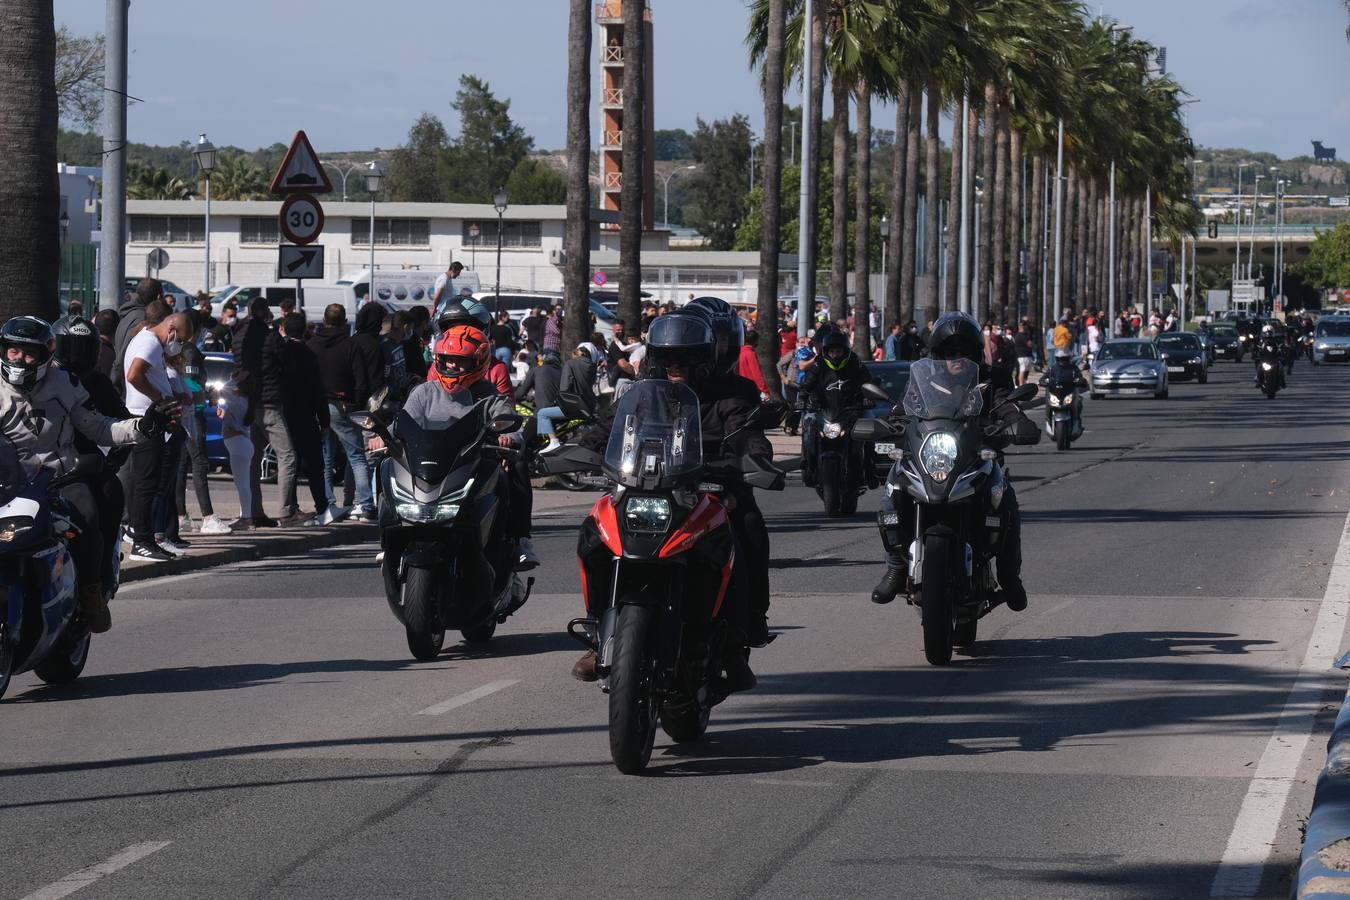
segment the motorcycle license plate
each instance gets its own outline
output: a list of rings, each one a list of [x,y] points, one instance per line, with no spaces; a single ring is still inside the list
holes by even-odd
[[[1170,373],[1183,373],[1186,369],[1182,366],[1168,366],[1166,370]]]
[[[874,445],[876,453],[883,455],[890,454],[895,451],[895,444],[888,442],[879,442]]]

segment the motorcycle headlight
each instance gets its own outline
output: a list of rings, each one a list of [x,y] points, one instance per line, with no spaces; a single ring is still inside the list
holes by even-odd
[[[460,508],[459,502],[452,502],[442,501],[435,504],[423,504],[404,502],[397,503],[395,507],[397,513],[401,519],[417,523],[432,523],[451,520],[458,515]]]
[[[1048,395],[1047,402],[1050,407],[1055,408],[1065,405],[1067,398],[1063,400],[1057,395],[1052,393]]]
[[[1262,362],[1262,369],[1265,371],[1271,371],[1274,367],[1272,363],[1266,362]]]
[[[625,523],[629,530],[636,532],[663,533],[668,529],[671,519],[671,502],[667,497],[631,496],[626,501],[624,513]]]
[[[14,516],[0,519],[0,543],[8,543],[13,541],[24,531],[31,527],[34,523],[34,518],[27,516]]]
[[[959,450],[958,441],[953,434],[945,432],[934,432],[925,439],[920,451],[920,461],[925,470],[935,481],[942,482],[950,475],[955,465]]]
[[[836,422],[826,422],[822,428],[822,433],[824,437],[831,440],[840,438],[844,434],[845,430],[841,424]]]

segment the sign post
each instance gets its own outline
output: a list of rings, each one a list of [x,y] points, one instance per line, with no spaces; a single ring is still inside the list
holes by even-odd
[[[271,193],[287,195],[279,213],[279,227],[282,235],[292,243],[279,245],[278,266],[278,279],[293,278],[297,280],[297,306],[303,309],[303,280],[324,278],[324,247],[312,244],[321,235],[325,222],[323,210],[315,195],[332,192],[334,186],[303,130],[297,132],[270,186]]]

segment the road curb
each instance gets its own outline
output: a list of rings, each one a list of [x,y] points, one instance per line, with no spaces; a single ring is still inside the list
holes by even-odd
[[[1328,743],[1327,761],[1318,779],[1302,851],[1295,897],[1301,900],[1350,896],[1350,694],[1346,695]]]
[[[239,546],[222,548],[189,555],[170,561],[129,565],[121,570],[120,584],[124,584],[156,578],[185,574],[232,563],[293,555],[340,545],[374,542],[378,539],[378,526],[373,523],[350,523],[299,534],[272,534]]]

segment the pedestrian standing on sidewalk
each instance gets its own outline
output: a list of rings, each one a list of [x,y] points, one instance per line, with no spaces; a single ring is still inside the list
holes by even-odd
[[[128,293],[117,310],[119,317],[116,333],[113,341],[115,356],[113,368],[113,382],[120,391],[124,388],[125,364],[125,351],[132,338],[138,331],[145,318],[145,309],[151,303],[164,298],[162,284],[156,279],[147,277],[139,282],[134,293]]]
[[[306,330],[306,321],[301,313],[290,313],[281,322],[282,342],[278,352],[281,374],[283,415],[301,468],[305,475],[315,509],[313,515],[305,517],[300,524],[305,526],[328,525],[336,521],[335,513],[330,508],[325,485],[323,435],[330,426],[330,415],[316,356],[303,340]]]
[[[371,486],[365,454],[365,441],[361,431],[346,418],[350,412],[365,410],[373,385],[382,381],[382,363],[377,346],[372,360],[366,349],[357,346],[356,339],[349,334],[344,305],[334,303],[325,308],[323,323],[308,344],[317,359],[329,412],[330,432],[336,441],[324,441],[324,478],[326,498],[330,506],[337,506],[333,485],[333,462],[336,450],[344,455],[353,474],[356,508],[373,510]],[[369,314],[382,321],[382,308],[375,304],[368,304],[362,308],[361,315]],[[346,512],[339,508],[334,514],[340,519]]]
[[[553,306],[545,323],[542,350],[547,351],[551,350],[557,353],[561,353],[562,317],[563,308],[561,303]]]
[[[241,514],[228,528],[233,532],[249,531],[254,528],[248,512],[254,507],[253,492],[249,471],[254,454],[254,447],[250,436],[251,428],[247,422],[249,401],[246,395],[232,378],[220,391],[218,404],[215,413],[221,421],[222,438],[230,463],[231,472],[239,499]]]
[[[438,319],[443,307],[451,302],[459,299],[460,294],[459,289],[455,282],[460,276],[464,268],[461,262],[453,261],[445,272],[438,276],[434,284],[432,296],[432,307],[436,314],[430,318],[434,321]]]
[[[194,340],[185,345],[183,352],[183,382],[190,396],[190,408],[185,409],[182,420],[186,438],[186,453],[179,468],[176,488],[177,508],[180,514],[179,531],[192,531],[192,522],[186,507],[186,482],[190,473],[202,520],[198,528],[200,533],[209,535],[228,533],[229,528],[215,513],[211,498],[208,479],[210,465],[206,450],[206,426],[207,404],[205,358]],[[196,323],[200,322],[200,316],[190,309],[187,314]]]
[[[759,332],[751,330],[745,333],[744,343],[739,351],[738,362],[739,372],[741,376],[750,380],[759,389],[761,402],[768,402],[769,396],[767,387],[757,355],[757,347],[759,340]]]

